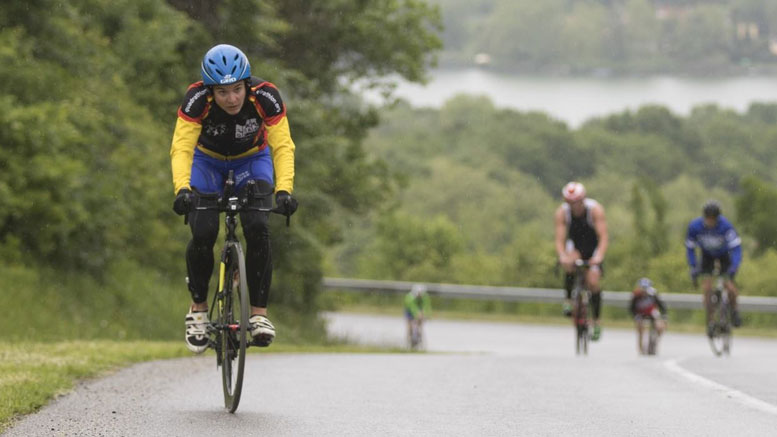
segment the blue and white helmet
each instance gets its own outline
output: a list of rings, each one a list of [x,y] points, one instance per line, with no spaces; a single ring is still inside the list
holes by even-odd
[[[649,279],[645,277],[642,278],[637,281],[637,287],[645,292],[649,295],[653,296],[656,294],[656,290],[653,286],[653,282]]]
[[[413,284],[410,291],[414,297],[419,297],[425,293],[427,292],[427,288],[424,284],[418,283],[414,283],[416,284]]]
[[[239,49],[231,45],[225,44],[220,44],[210,49],[204,56],[201,66],[201,73],[204,84],[209,86],[218,85],[228,85],[244,79],[248,79],[251,77],[250,64],[245,54]]]

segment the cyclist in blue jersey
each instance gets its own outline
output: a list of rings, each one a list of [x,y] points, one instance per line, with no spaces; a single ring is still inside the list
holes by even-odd
[[[735,327],[740,327],[741,319],[737,309],[737,297],[738,293],[734,280],[742,259],[741,240],[732,224],[722,215],[720,206],[717,201],[711,200],[703,205],[703,215],[691,221],[688,227],[686,242],[688,264],[692,281],[696,286],[699,275],[703,277],[702,284],[707,320],[710,321],[710,298],[712,286],[712,276],[716,262],[719,266],[719,273],[725,277],[724,286],[728,293],[732,309],[732,322]],[[696,252],[697,247],[701,249],[701,265],[697,265]],[[708,336],[712,336],[708,325]]]

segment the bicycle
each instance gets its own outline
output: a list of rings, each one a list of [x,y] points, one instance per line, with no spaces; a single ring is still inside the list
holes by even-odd
[[[660,314],[649,314],[651,315],[641,316],[638,323],[640,323],[643,329],[642,334],[640,337],[640,352],[645,355],[657,355],[657,346],[660,335],[657,326],[658,321],[660,317]],[[658,309],[654,309],[653,312],[658,313]],[[643,334],[647,331],[647,335]]]
[[[423,320],[420,318],[415,318],[410,323],[410,330],[408,338],[408,342],[411,350],[419,350],[423,348]]]
[[[217,366],[221,368],[225,407],[230,413],[234,413],[238,407],[241,395],[245,364],[246,349],[250,346],[256,346],[250,336],[249,324],[250,308],[244,252],[235,232],[237,224],[237,215],[242,212],[255,211],[281,214],[286,216],[286,224],[289,225],[289,215],[280,212],[274,208],[263,208],[248,205],[248,200],[255,195],[256,188],[255,181],[248,181],[245,195],[241,197],[235,195],[234,171],[230,170],[222,193],[216,200],[215,205],[196,206],[191,209],[199,211],[213,210],[225,213],[225,242],[221,250],[217,288],[213,296],[209,311],[209,323],[207,330],[209,337],[208,347],[216,350]],[[188,214],[183,222],[188,224]],[[268,196],[272,193],[259,193]]]
[[[574,286],[572,292],[573,307],[572,310],[572,319],[575,329],[575,349],[577,355],[583,354],[587,356],[588,350],[588,344],[591,337],[591,330],[592,324],[590,304],[591,293],[585,285],[585,273],[589,265],[587,261],[579,259],[575,261],[575,273]]]
[[[729,302],[728,293],[724,286],[724,280],[717,270],[715,273],[716,279],[715,287],[711,292],[709,305],[711,306],[710,315],[710,319],[708,323],[710,330],[709,342],[713,352],[717,357],[723,354],[730,355],[732,336],[732,318],[731,313],[732,309]]]

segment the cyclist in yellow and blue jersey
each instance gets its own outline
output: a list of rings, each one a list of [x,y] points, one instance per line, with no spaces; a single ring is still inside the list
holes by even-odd
[[[275,85],[251,75],[250,63],[244,53],[234,46],[222,44],[210,49],[203,58],[201,66],[202,79],[190,85],[180,106],[170,151],[175,198],[173,209],[179,215],[187,215],[193,237],[186,248],[187,282],[193,301],[185,318],[187,347],[196,354],[205,351],[208,343],[207,333],[208,287],[214,264],[213,250],[219,231],[219,212],[212,210],[194,210],[194,206],[213,205],[221,192],[228,172],[233,169],[237,193],[245,195],[248,180],[254,180],[257,189],[251,195],[250,204],[261,207],[271,207],[273,192],[278,211],[290,215],[297,210],[297,201],[290,195],[293,191],[295,145],[291,137],[285,105]],[[268,346],[275,337],[275,328],[266,315],[272,275],[272,263],[267,212],[242,212],[240,218],[246,243],[246,267],[251,306],[250,331],[258,345]]]

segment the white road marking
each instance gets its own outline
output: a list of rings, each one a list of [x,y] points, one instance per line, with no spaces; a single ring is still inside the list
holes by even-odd
[[[670,359],[663,363],[667,369],[677,374],[694,383],[724,394],[724,395],[737,401],[744,405],[769,414],[777,415],[777,406],[761,400],[737,390],[726,386],[703,377],[680,366],[678,363],[682,359]]]

